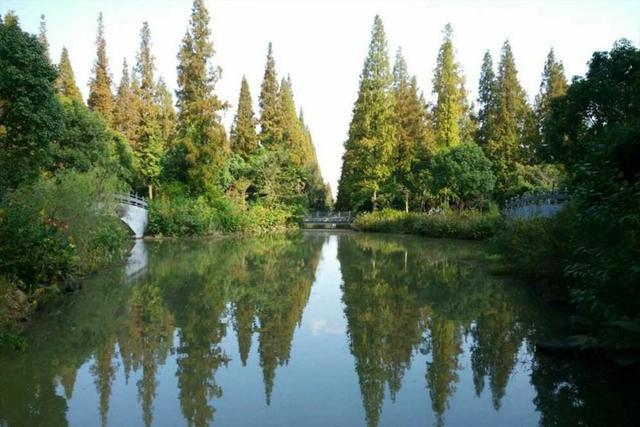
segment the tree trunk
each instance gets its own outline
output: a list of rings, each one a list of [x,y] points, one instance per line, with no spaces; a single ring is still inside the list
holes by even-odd
[[[372,199],[372,207],[374,212],[377,211],[377,189],[374,189]]]
[[[408,213],[409,211],[409,192],[407,189],[405,192],[405,212]]]
[[[151,201],[153,198],[153,187],[150,183],[148,186],[148,196]]]

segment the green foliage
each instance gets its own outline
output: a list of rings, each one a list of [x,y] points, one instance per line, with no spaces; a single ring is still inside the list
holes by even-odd
[[[0,275],[0,348],[5,347],[9,347],[17,350],[25,347],[25,339],[19,335],[22,329],[20,321],[28,316],[30,306],[23,292],[19,290],[20,285]]]
[[[584,231],[576,236],[576,247],[565,272],[577,283],[572,294],[580,309],[611,326],[610,332],[625,335],[637,344],[640,340],[637,332],[640,293],[640,189],[640,51],[625,39],[615,43],[610,52],[597,52],[593,54],[586,77],[574,79],[565,96],[557,98],[552,104],[551,118],[545,128],[545,140],[549,154],[565,163],[577,204],[576,227]]]
[[[564,269],[568,262],[573,248],[572,237],[577,230],[573,230],[575,211],[572,207],[551,218],[537,218],[522,220],[506,220],[500,228],[491,242],[490,248],[492,252],[500,257],[501,264],[509,273],[518,275],[535,284],[544,284],[560,293],[566,293],[567,283],[564,278]]]
[[[527,102],[526,93],[519,83],[513,53],[509,42],[505,41],[502,50],[495,86],[495,95],[491,96],[491,90],[487,87],[488,93],[483,105],[483,110],[486,116],[483,125],[484,137],[483,147],[488,157],[493,163],[496,176],[496,194],[499,200],[504,200],[506,193],[513,192],[511,176],[517,168],[517,164],[522,162],[526,157],[523,147],[527,146],[527,124],[533,114]],[[491,86],[491,81],[486,74],[489,70],[485,69],[486,85]],[[489,67],[488,62],[484,67]]]
[[[66,47],[63,47],[59,64],[57,68],[58,74],[55,84],[59,94],[64,97],[74,100],[84,105],[84,101],[75,80],[75,75],[70,60],[68,51]]]
[[[76,275],[86,273],[119,257],[122,253],[126,235],[114,213],[114,205],[110,197],[120,185],[98,169],[84,174],[73,171],[60,173],[53,180],[42,180],[32,185],[25,185],[5,196],[1,202],[0,233],[0,274],[22,282],[25,291],[32,292],[39,286],[58,283]]]
[[[149,202],[149,222],[147,233],[153,235],[176,236],[203,235],[210,235],[228,231],[235,231],[239,219],[231,216],[229,210],[220,209],[220,202],[217,207],[209,198],[203,195],[195,198],[182,194],[167,194],[166,188],[162,195]]]
[[[183,39],[178,55],[178,77],[177,104],[179,109],[178,120],[178,143],[183,147],[174,151],[174,155],[183,155],[181,162],[187,170],[182,175],[173,177],[183,179],[188,184],[192,192],[204,193],[218,190],[222,177],[222,173],[228,144],[226,134],[219,113],[226,106],[214,93],[215,85],[219,77],[221,70],[212,65],[212,59],[215,51],[210,38],[209,15],[202,0],[194,0],[188,29]]]
[[[258,145],[258,138],[256,132],[257,121],[253,112],[252,101],[248,83],[245,76],[243,76],[240,91],[236,116],[235,116],[230,135],[230,144],[232,152],[247,156],[257,149]]]
[[[158,118],[160,129],[162,139],[167,147],[172,146],[176,131],[176,114],[172,96],[163,79],[159,78],[156,85],[155,96],[155,100],[158,110]]]
[[[43,47],[46,58],[51,64],[51,58],[49,52],[49,44],[47,35],[46,20],[45,16],[43,13],[40,17],[40,21],[39,30],[37,38]]]
[[[244,213],[240,222],[240,230],[250,233],[257,234],[283,230],[292,225],[293,214],[290,208],[275,206],[269,207],[259,204],[254,204]]]
[[[358,216],[351,226],[359,231],[380,232],[387,232],[413,234],[421,235],[427,237],[468,239],[477,240],[485,239],[494,235],[500,227],[502,223],[500,216],[494,213],[483,213],[471,210],[460,212],[447,211],[432,213],[403,212],[389,209],[384,209],[377,212],[365,213]]]
[[[261,111],[261,115],[259,120],[260,128],[259,140],[263,146],[268,147],[279,144],[282,140],[282,122],[279,92],[279,88],[275,66],[275,61],[273,57],[272,44],[269,42],[265,70],[259,98],[259,103]]]
[[[290,207],[276,205],[266,206],[262,204],[254,204],[244,210],[229,198],[225,196],[208,194],[195,197],[189,196],[185,187],[179,183],[173,183],[163,186],[161,196],[149,202],[149,224],[148,233],[152,235],[177,236],[202,236],[233,232],[261,233],[285,228],[291,225],[293,218],[293,212]]]
[[[16,187],[22,183],[34,180],[49,161],[49,143],[57,139],[62,129],[62,113],[55,92],[54,84],[56,72],[47,59],[42,45],[35,37],[22,31],[16,19],[5,19],[5,23],[0,24],[0,193]]]
[[[517,163],[514,170],[508,176],[510,183],[509,189],[500,195],[501,198],[508,199],[508,198],[525,194],[533,194],[543,192],[551,192],[566,187],[566,178],[563,166],[558,164],[538,164],[530,165]]]
[[[97,54],[93,69],[93,76],[90,82],[90,91],[88,101],[88,105],[91,110],[100,113],[107,123],[111,124],[113,119],[113,95],[111,91],[111,79],[106,51],[106,41],[104,35],[104,26],[102,13],[100,13],[98,19],[98,32],[96,41]]]
[[[556,59],[553,49],[551,49],[547,57],[542,75],[542,79],[539,93],[536,97],[535,102],[536,127],[533,138],[531,150],[533,155],[535,155],[537,160],[542,160],[544,151],[541,152],[542,136],[544,134],[546,125],[552,118],[552,104],[554,100],[565,95],[568,88],[568,83],[564,73],[564,68],[562,63]]]
[[[478,132],[476,136],[477,141],[482,147],[493,135],[493,126],[495,125],[497,110],[497,104],[496,100],[497,92],[497,82],[495,73],[493,69],[493,61],[490,52],[486,51],[483,58],[480,74],[478,93],[478,104],[479,108],[478,117]]]
[[[139,100],[137,93],[139,84],[136,84],[136,90],[135,92],[130,77],[128,63],[127,65],[126,57],[123,61],[123,66],[121,78],[116,94],[113,112],[113,128],[123,134],[130,142],[133,148],[137,139],[137,128],[139,120],[140,109]]]
[[[397,131],[393,94],[393,77],[390,69],[386,38],[382,22],[379,16],[375,16],[368,53],[360,79],[358,96],[353,109],[353,115],[350,125],[348,138],[346,142],[340,181],[338,187],[338,199],[337,204],[339,209],[362,209],[366,207],[376,209],[378,194],[392,174]]]
[[[136,140],[134,152],[136,156],[138,169],[142,185],[148,189],[148,197],[153,198],[153,186],[156,185],[161,172],[161,164],[166,142],[162,138],[162,132],[159,121],[159,110],[156,102],[156,85],[154,77],[154,58],[151,52],[151,36],[148,23],[144,21],[140,36],[140,47],[137,57],[136,74],[140,82],[138,93],[133,94],[139,98],[139,110],[136,134]]]
[[[64,129],[60,136],[52,145],[52,171],[63,169],[75,169],[85,173],[95,165],[107,161],[108,146],[111,136],[102,117],[97,113],[90,111],[84,105],[73,99],[67,98],[61,100],[63,111],[63,119]]]
[[[480,147],[473,143],[466,143],[450,149],[443,149],[436,154],[431,162],[430,168],[433,175],[433,193],[443,197],[447,206],[450,200],[461,209],[465,207],[476,207],[489,198],[495,183],[495,178],[492,171],[492,164],[486,157]]]
[[[437,98],[434,113],[435,137],[436,143],[439,148],[457,146],[463,139],[461,132],[465,113],[467,109],[466,102],[466,93],[464,87],[464,79],[459,72],[459,66],[456,62],[452,38],[453,31],[451,25],[447,24],[444,30],[444,41],[440,48],[433,79],[433,91]]]
[[[428,122],[427,114],[424,101],[418,91],[416,76],[409,76],[405,60],[399,48],[396,56],[396,60],[393,71],[394,83],[393,82],[396,120],[398,125],[397,148],[395,157],[394,178],[399,191],[404,193],[404,204],[405,210],[409,209],[411,194],[418,197],[425,192],[425,181],[421,173],[425,168],[430,157],[435,150],[435,144],[433,130]]]

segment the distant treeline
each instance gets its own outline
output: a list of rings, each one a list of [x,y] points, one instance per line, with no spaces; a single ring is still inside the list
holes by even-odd
[[[427,104],[418,88],[416,78],[409,73],[401,49],[397,51],[394,67],[390,66],[386,37],[381,19],[376,15],[368,52],[360,79],[360,86],[345,147],[337,204],[340,209],[370,210],[379,207],[394,207],[409,210],[425,210],[432,207],[452,204],[459,208],[470,207],[484,207],[492,198],[500,202],[513,195],[540,190],[549,190],[561,184],[561,167],[553,160],[543,156],[544,134],[552,101],[566,93],[568,85],[561,62],[556,59],[553,49],[549,52],[543,71],[540,90],[532,106],[518,80],[514,56],[508,40],[503,44],[500,60],[496,71],[489,50],[484,54],[476,104],[469,103],[465,79],[455,57],[452,26],[447,25],[444,30],[444,39],[439,51],[432,81],[435,104]]]

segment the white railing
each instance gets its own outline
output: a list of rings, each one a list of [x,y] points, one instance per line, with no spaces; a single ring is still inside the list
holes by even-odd
[[[352,212],[348,211],[342,212],[319,212],[314,212],[309,215],[305,217],[303,222],[308,223],[351,223],[354,218],[352,215]]]
[[[114,194],[115,200],[119,203],[140,207],[146,210],[148,209],[148,204],[145,198],[144,198],[136,194],[130,193],[126,195],[124,194]]]
[[[510,199],[506,202],[502,213],[507,217],[512,218],[520,218],[549,217],[555,215],[570,198],[570,194],[565,191],[560,191],[556,192],[544,193],[538,194],[517,196]]]

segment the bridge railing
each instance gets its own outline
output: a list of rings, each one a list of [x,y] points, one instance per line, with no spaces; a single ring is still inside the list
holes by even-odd
[[[350,211],[324,212],[320,211],[316,211],[311,213],[304,218],[304,222],[311,223],[348,223],[352,221],[354,217]]]
[[[506,201],[503,211],[503,214],[509,217],[523,217],[550,216],[556,213],[561,207],[565,203],[570,199],[570,194],[566,191],[557,191],[555,192],[543,193],[531,195],[516,196]]]
[[[115,200],[119,203],[140,207],[144,209],[148,209],[148,204],[145,198],[133,193],[127,194],[114,194]]]

